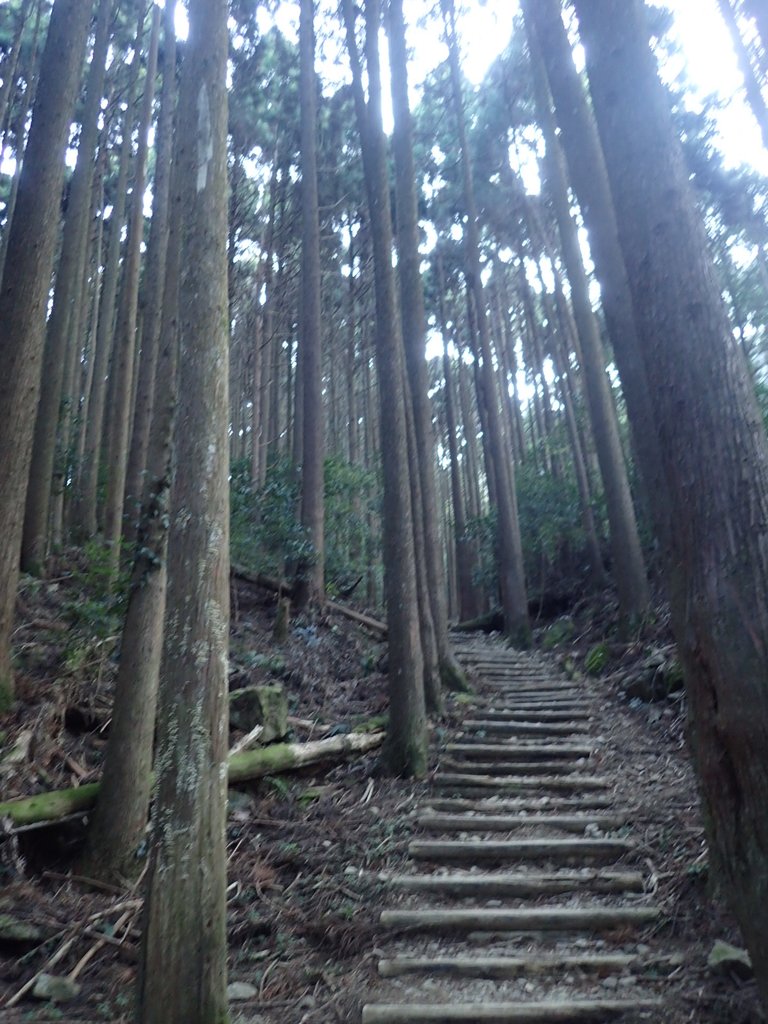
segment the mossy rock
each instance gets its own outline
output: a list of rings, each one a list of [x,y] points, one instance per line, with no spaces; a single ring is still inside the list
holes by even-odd
[[[665,667],[664,671],[664,675],[668,693],[673,693],[678,692],[684,689],[684,678],[682,666],[678,658],[675,657],[670,660]]]
[[[544,632],[542,639],[542,648],[545,650],[551,650],[562,643],[566,642],[572,638],[575,632],[575,625],[572,618],[568,616],[562,616],[549,625]]]
[[[753,976],[753,967],[748,953],[744,950],[722,940],[716,940],[707,960],[708,966],[713,972],[723,974],[733,974],[746,981]]]
[[[282,686],[274,684],[261,686],[249,686],[230,692],[230,726],[248,733],[260,724],[264,730],[260,737],[261,743],[268,743],[285,737],[288,732],[288,702]]]
[[[592,647],[585,658],[585,669],[591,675],[595,676],[600,674],[605,668],[609,661],[610,655],[608,647],[605,643],[600,643]]]

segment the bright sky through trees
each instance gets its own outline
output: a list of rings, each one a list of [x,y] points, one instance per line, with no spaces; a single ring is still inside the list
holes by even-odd
[[[689,102],[696,107],[705,97],[715,95],[723,107],[714,113],[721,139],[721,148],[728,165],[750,164],[764,173],[768,173],[768,155],[762,147],[758,128],[744,98],[741,77],[729,35],[718,10],[716,0],[666,0],[665,5],[673,11],[675,20],[672,36],[681,49],[681,56],[664,69],[668,79],[675,79],[686,66],[690,89]],[[479,84],[493,61],[507,44],[518,9],[518,0],[472,0],[464,5],[464,12],[459,21],[463,47],[463,71],[473,83]],[[413,52],[412,81],[414,87],[438,63],[445,58],[445,49],[437,29],[425,19],[409,29],[409,41]],[[297,38],[298,4],[283,0],[273,17],[263,7],[257,15],[264,30],[274,21],[291,38]],[[425,0],[410,0],[408,10],[423,18],[431,5]],[[322,71],[331,78],[346,70],[332,67],[330,61]],[[386,54],[386,39],[382,37],[383,50]],[[389,93],[384,90],[385,104]]]

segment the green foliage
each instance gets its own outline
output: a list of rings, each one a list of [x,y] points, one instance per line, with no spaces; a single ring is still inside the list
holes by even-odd
[[[562,616],[556,620],[545,630],[542,642],[542,648],[545,650],[551,650],[561,644],[569,640],[573,637],[575,630],[573,619],[568,616]]]
[[[312,546],[296,515],[298,504],[298,486],[291,463],[285,458],[278,460],[269,467],[264,487],[256,491],[251,484],[248,460],[235,461],[231,470],[231,552],[233,561],[255,570],[282,576],[288,564],[310,564],[313,556]]]
[[[292,463],[283,458],[270,465],[264,488],[254,490],[250,478],[250,467],[247,460],[236,461],[231,468],[231,544],[232,560],[253,570],[279,576],[312,565],[315,550],[298,518],[299,494],[298,481]],[[366,573],[371,556],[377,552],[368,531],[368,519],[377,491],[375,474],[345,462],[336,456],[325,461],[325,555],[327,590],[330,595],[343,592]]]
[[[465,536],[475,541],[477,548],[477,560],[473,575],[473,582],[490,593],[496,594],[498,590],[498,561],[497,520],[496,509],[492,508],[483,516],[473,518],[468,520],[466,526]]]
[[[581,550],[586,542],[581,522],[578,490],[572,477],[562,475],[557,479],[550,475],[538,471],[531,462],[519,467],[516,477],[520,526],[528,580],[537,579],[543,561],[551,565],[556,563],[559,554],[565,546],[573,550]]]
[[[609,660],[610,654],[607,645],[603,643],[592,646],[585,659],[585,668],[590,675],[597,675],[603,671]]]
[[[336,456],[325,460],[325,555],[327,590],[332,596],[353,585],[368,569],[371,556],[378,553],[378,541],[370,536],[368,526],[369,514],[377,499],[377,483],[375,474],[359,466],[351,464]]]

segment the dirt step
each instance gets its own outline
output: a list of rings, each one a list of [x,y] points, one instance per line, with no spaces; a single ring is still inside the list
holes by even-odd
[[[630,926],[642,926],[658,920],[662,911],[655,906],[613,908],[597,907],[549,907],[511,910],[491,908],[395,910],[383,911],[380,916],[380,922],[383,927],[400,932],[408,931],[453,932],[507,932],[576,931],[602,932]]]
[[[518,761],[497,759],[481,761],[476,759],[471,755],[467,755],[459,760],[447,757],[442,760],[441,766],[450,771],[456,771],[469,774],[528,777],[542,775],[559,775],[568,776],[579,770],[579,765],[571,762],[555,761],[550,762]]]
[[[605,777],[587,776],[555,777],[544,776],[531,778],[490,775],[477,775],[460,772],[451,773],[445,772],[435,777],[434,788],[454,790],[492,791],[517,792],[521,793],[533,790],[570,791],[611,789],[611,781]]]
[[[452,978],[478,978],[502,980],[574,970],[603,977],[611,974],[631,971],[633,975],[656,974],[661,975],[681,965],[684,959],[680,956],[646,956],[626,954],[589,954],[585,955],[536,955],[516,957],[447,957],[421,957],[397,956],[379,961],[378,968],[380,976],[389,978],[417,974],[446,976]]]
[[[446,797],[429,799],[425,808],[433,811],[456,813],[464,811],[482,813],[517,812],[527,811],[537,813],[560,811],[582,811],[614,808],[614,799],[608,796],[594,793],[576,797],[545,797],[536,799],[522,797],[502,798],[494,797],[474,799],[466,799],[459,797]],[[634,812],[630,811],[627,816],[632,819]]]
[[[508,697],[504,699],[503,710],[510,714],[528,714],[541,711],[579,712],[584,710],[585,701],[581,699],[554,697],[544,699],[534,698],[520,698]],[[499,704],[499,697],[494,694],[493,703]]]
[[[433,831],[472,831],[485,832],[500,831],[505,832],[527,827],[548,828],[577,833],[582,833],[590,825],[596,826],[604,831],[619,828],[627,822],[627,814],[558,815],[553,814],[503,815],[480,814],[470,815],[460,815],[429,813],[422,813],[417,820],[420,827]]]
[[[454,1022],[494,1024],[575,1024],[579,1022],[600,1022],[629,1013],[646,1011],[655,1012],[662,1006],[658,999],[636,998],[631,1000],[560,1000],[525,1003],[445,1003],[368,1004],[363,1009],[362,1024],[417,1024],[421,1022]]]
[[[635,850],[635,844],[627,840],[595,838],[561,839],[537,839],[528,839],[497,841],[483,840],[413,840],[408,845],[409,855],[414,858],[434,861],[447,860],[470,862],[483,861],[570,859],[574,858],[615,860]]]
[[[640,893],[644,891],[644,876],[637,871],[585,870],[576,871],[481,874],[457,873],[434,875],[396,875],[389,880],[391,885],[408,891],[471,898],[517,897],[529,897],[564,894],[579,891],[590,893]]]
[[[531,744],[525,745],[515,741],[503,743],[487,743],[477,739],[470,742],[450,743],[444,748],[448,753],[458,755],[494,757],[507,757],[519,760],[532,761],[552,759],[577,760],[587,758],[592,754],[593,746],[589,744],[545,744]]]
[[[463,731],[480,731],[504,735],[565,736],[583,732],[584,726],[582,721],[539,722],[531,719],[519,722],[505,721],[495,721],[488,719],[467,719],[462,725]]]

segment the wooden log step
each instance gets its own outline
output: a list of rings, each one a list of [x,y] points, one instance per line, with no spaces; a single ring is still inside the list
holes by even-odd
[[[482,710],[482,720],[498,722],[531,722],[532,714],[514,710],[484,706]],[[542,722],[558,722],[574,720],[587,720],[593,717],[590,712],[582,708],[571,713],[571,717],[566,717],[570,713],[560,710],[540,710],[535,715],[536,720]]]
[[[599,809],[614,809],[614,799],[596,792],[575,797],[550,797],[546,796],[542,799],[528,799],[524,797],[502,798],[494,797],[474,799],[455,797],[430,798],[427,805],[430,810],[452,813],[458,813],[464,811],[482,813],[490,813],[531,811],[537,813],[564,811],[583,811]],[[631,819],[634,813],[627,811],[627,817]]]
[[[408,845],[409,855],[414,858],[435,861],[449,860],[466,862],[526,860],[583,858],[616,859],[634,851],[635,843],[622,839],[585,838],[551,839],[536,838],[498,841],[480,840],[413,840]]]
[[[477,978],[505,980],[528,976],[574,971],[603,976],[630,971],[636,975],[663,973],[679,966],[684,961],[680,955],[658,956],[646,956],[627,954],[587,955],[551,955],[508,957],[489,957],[485,956],[467,957],[435,957],[397,956],[379,961],[378,970],[382,977],[398,977],[416,974],[443,976],[451,978]]]
[[[481,719],[467,719],[462,725],[463,730],[489,732],[505,735],[516,736],[526,735],[533,736],[565,736],[583,732],[584,726],[582,721],[546,722],[537,722],[532,715],[530,720],[518,722],[485,720]]]
[[[518,697],[504,695],[504,710],[513,713],[522,713],[523,709],[527,713],[534,711],[564,711],[568,710],[579,711],[584,709],[584,700],[568,697],[553,696],[546,698],[530,697],[526,696]],[[501,698],[494,693],[493,701],[498,704]]]
[[[533,691],[538,690],[550,690],[554,691],[567,690],[577,690],[581,691],[579,685],[571,681],[558,680],[545,676],[533,676],[529,674],[521,675],[485,672],[482,671],[478,673],[483,682],[494,688],[524,689]]]
[[[484,874],[454,872],[446,874],[395,875],[390,880],[391,885],[408,891],[439,895],[453,895],[458,897],[487,899],[496,897],[525,898],[585,891],[592,893],[640,893],[644,891],[644,879],[642,873],[635,871],[593,870],[584,871],[530,872]]]
[[[447,758],[441,763],[446,769],[458,771],[468,774],[493,775],[503,776],[564,775],[573,774],[576,767],[573,763],[559,761],[545,762],[514,761],[510,760],[476,761],[468,756],[458,760]]]
[[[572,688],[544,687],[518,687],[493,685],[493,693],[499,698],[514,698],[520,700],[525,698],[538,701],[554,699],[578,701],[584,698],[583,692]]]
[[[588,776],[553,777],[547,776],[529,778],[492,775],[476,775],[464,772],[443,773],[436,776],[433,784],[436,789],[471,789],[477,791],[529,792],[533,790],[572,791],[607,789],[611,788],[611,781],[605,777]]]
[[[481,814],[459,815],[432,813],[424,813],[419,816],[418,823],[421,828],[437,831],[454,831],[505,832],[527,827],[548,828],[577,833],[583,833],[588,826],[593,825],[604,831],[619,828],[626,823],[627,816],[616,814],[589,814],[571,815],[543,814],[503,815]]]
[[[600,1022],[629,1013],[648,1011],[656,1014],[662,1005],[659,999],[636,998],[629,1000],[561,1000],[521,1003],[456,1003],[444,1004],[434,1003],[370,1004],[363,1007],[362,1024],[418,1024],[423,1021],[432,1024],[480,1024],[575,1024],[583,1022]]]
[[[644,926],[659,919],[661,912],[659,907],[646,906],[642,907],[540,907],[520,909],[505,909],[487,908],[396,910],[382,911],[379,921],[383,927],[399,932],[437,932],[441,933],[496,932],[531,932],[554,931],[603,932],[630,926]]]
[[[525,745],[518,742],[497,743],[488,743],[476,738],[475,742],[448,743],[445,748],[448,753],[461,756],[483,756],[491,759],[499,757],[523,761],[556,760],[578,760],[587,758],[591,755],[593,748],[590,744],[570,744],[566,745],[546,744],[531,744]]]

